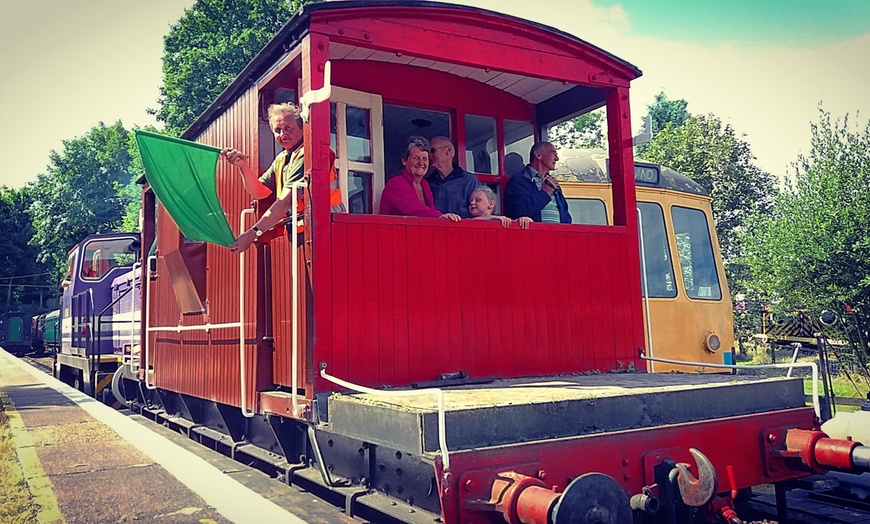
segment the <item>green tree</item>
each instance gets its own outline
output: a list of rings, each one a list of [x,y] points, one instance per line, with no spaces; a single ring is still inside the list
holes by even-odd
[[[32,303],[38,306],[41,296],[51,295],[56,284],[52,275],[45,275],[45,266],[36,263],[38,249],[30,243],[34,230],[27,212],[32,203],[32,196],[29,187],[14,189],[4,186],[0,188],[0,287],[0,303],[5,311],[19,309],[32,310],[28,305]]]
[[[66,252],[73,245],[89,234],[114,232],[121,227],[123,213],[130,197],[120,191],[132,181],[131,156],[128,149],[130,134],[119,121],[110,126],[100,123],[83,136],[63,141],[63,152],[51,151],[48,172],[40,175],[32,187],[34,201],[29,209],[35,231],[32,242],[39,247],[38,262],[49,264],[60,273],[66,264]]]
[[[856,320],[861,326],[861,333],[866,351],[867,315],[870,310],[870,122],[865,123],[863,130],[850,124],[848,115],[841,119],[832,120],[831,115],[820,108],[819,120],[811,126],[812,138],[810,155],[799,157],[794,166],[794,179],[787,189],[776,196],[772,211],[768,213],[758,212],[749,219],[740,239],[744,254],[741,260],[750,270],[749,285],[764,298],[778,301],[783,310],[805,310],[817,316],[823,309],[834,309],[844,317]]]
[[[145,172],[138,146],[134,133],[130,133],[128,138],[127,147],[131,159],[129,169],[131,176],[131,181],[120,189],[120,198],[126,203],[119,231],[126,232],[139,232],[140,228],[139,218],[141,207],[141,202],[142,186],[139,182],[144,181]],[[152,126],[146,126],[144,130],[155,132],[158,131]]]
[[[168,133],[179,135],[208,107],[301,5],[300,0],[198,0],[171,29],[165,38],[163,62],[164,83],[160,90],[159,109],[154,112],[158,121],[164,122]]]
[[[739,254],[739,246],[736,241],[736,232],[742,228],[745,220],[754,213],[768,211],[772,202],[772,194],[775,190],[774,178],[754,165],[755,158],[746,142],[738,137],[731,126],[724,124],[715,115],[690,116],[679,126],[669,124],[655,135],[647,150],[645,158],[672,168],[696,181],[711,194],[717,233],[724,258],[729,261]]]
[[[674,100],[670,100],[663,91],[656,95],[653,103],[647,106],[648,111],[647,115],[650,117],[652,125],[652,132],[656,133],[667,128],[668,126],[677,127],[682,126],[688,119],[691,116],[687,109],[688,102],[684,99]]]
[[[606,148],[606,140],[605,117],[604,109],[599,109],[576,117],[553,128],[549,134],[550,141],[559,149],[568,148]]]
[[[688,103],[685,99],[674,100],[670,100],[663,91],[656,95],[653,103],[647,106],[647,113],[643,120],[642,132],[651,132],[653,135],[670,127],[679,127],[683,125],[691,115],[687,109]],[[645,156],[649,148],[649,144],[638,144],[636,148],[636,154],[639,156]],[[651,122],[652,130],[647,129],[647,121]]]

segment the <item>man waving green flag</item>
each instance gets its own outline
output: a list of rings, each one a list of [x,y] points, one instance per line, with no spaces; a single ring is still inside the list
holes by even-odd
[[[225,247],[233,244],[235,238],[218,199],[216,189],[216,166],[221,149],[185,140],[142,130],[134,130],[142,159],[147,181],[158,199],[175,222],[182,234],[189,239],[214,243]]]

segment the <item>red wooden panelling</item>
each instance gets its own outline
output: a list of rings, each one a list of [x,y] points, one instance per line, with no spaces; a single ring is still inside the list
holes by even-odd
[[[240,405],[240,393],[238,329],[223,328],[209,331],[165,332],[150,335],[149,363],[155,368],[154,384],[171,390],[232,405]],[[152,326],[164,326],[217,324],[237,321],[239,315],[238,282],[239,258],[222,247],[209,244],[207,248],[206,291],[208,305],[206,313],[181,315],[162,256],[158,260],[158,277],[151,284],[150,320]],[[257,158],[257,90],[252,88],[230,107],[197,138],[199,142],[220,147],[231,146],[246,152],[253,158]],[[256,407],[256,392],[271,385],[271,355],[257,346],[256,319],[264,313],[257,310],[256,251],[252,249],[247,252],[246,307],[246,328],[247,404],[250,409]],[[252,201],[244,190],[237,170],[220,159],[217,169],[217,189],[232,230],[238,234],[238,214]],[[158,254],[178,249],[180,232],[161,208],[158,220]]]
[[[463,222],[377,216],[334,215],[333,220],[333,274],[335,286],[333,339],[337,342],[332,360],[315,355],[316,360],[326,360],[334,374],[371,387],[406,385],[411,382],[434,380],[438,374],[463,370],[474,376],[511,377],[591,371],[608,371],[630,365],[641,366],[637,350],[643,346],[641,323],[640,300],[633,302],[627,287],[635,284],[629,273],[639,270],[636,264],[625,262],[628,238],[624,227],[564,226],[533,225],[530,231],[503,228],[497,223]]]

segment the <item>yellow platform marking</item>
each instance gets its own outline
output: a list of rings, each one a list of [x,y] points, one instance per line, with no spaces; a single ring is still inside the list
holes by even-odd
[[[40,524],[65,524],[66,522],[61,512],[49,478],[44,472],[34,444],[26,427],[23,423],[11,400],[2,388],[0,388],[0,397],[4,406],[4,410],[9,420],[13,443],[25,478],[34,503],[40,508],[36,518]]]

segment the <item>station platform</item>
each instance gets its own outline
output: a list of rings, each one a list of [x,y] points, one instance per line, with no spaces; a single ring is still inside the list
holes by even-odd
[[[26,483],[21,497],[30,501],[21,505],[36,518],[26,521],[52,524],[140,522],[212,524],[277,522],[286,523],[352,522],[331,507],[318,507],[312,498],[208,449],[191,449],[198,444],[173,437],[172,432],[136,415],[117,411],[60,382],[0,349],[0,425],[7,450],[12,446],[18,464],[8,464],[6,479],[19,472]],[[8,495],[11,486],[0,486]],[[1,513],[0,521],[7,522]]]

